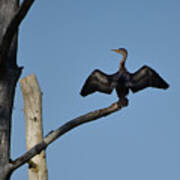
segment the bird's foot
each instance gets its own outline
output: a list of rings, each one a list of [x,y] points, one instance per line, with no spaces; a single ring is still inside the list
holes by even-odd
[[[125,97],[121,98],[120,97],[119,102],[122,107],[128,106],[128,99]]]

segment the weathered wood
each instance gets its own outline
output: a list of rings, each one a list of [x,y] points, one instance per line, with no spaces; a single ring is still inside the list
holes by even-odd
[[[9,164],[10,156],[10,139],[11,123],[11,119],[13,104],[15,89],[16,83],[20,75],[21,71],[20,69],[17,69],[13,70],[8,70],[8,71],[4,73],[4,77],[1,79],[0,80],[0,175],[3,174],[4,174],[8,175],[9,173],[7,168]],[[2,176],[1,175],[0,180],[1,180]]]
[[[14,12],[13,12],[12,16],[9,21],[6,28],[3,29],[3,35],[0,45],[0,62],[1,66],[3,66],[5,65],[7,54],[8,56],[10,46],[12,41],[15,34],[18,30],[19,25],[26,15],[28,11],[32,5],[34,1],[35,0],[24,0],[21,4],[19,8],[14,10],[16,11]]]
[[[0,180],[8,180],[12,172],[12,165],[10,161],[10,148],[11,140],[10,142],[11,132],[11,120],[13,105],[15,90],[16,84],[20,76],[22,68],[18,67],[16,61],[17,47],[18,31],[18,27],[28,10],[29,6],[25,7],[24,6],[19,9],[19,0],[0,0]],[[25,13],[20,18],[16,16],[19,10],[23,11],[23,8]],[[12,27],[15,27],[12,32]],[[31,4],[28,5],[31,6]]]
[[[50,132],[40,143],[36,145],[28,151],[16,159],[17,160],[12,161],[12,169],[16,169],[26,163],[32,158],[36,155],[40,153],[42,150],[46,149],[48,145],[49,145],[53,142],[58,138],[67,133],[74,128],[86,123],[93,121],[108,115],[121,109],[122,108],[127,106],[129,104],[124,103],[123,105],[122,103],[118,101],[118,102],[112,104],[108,107],[94,111],[88,113],[78,117],[74,119],[69,121],[55,130]]]
[[[27,150],[31,149],[34,146],[39,143],[43,140],[43,136],[42,115],[42,94],[37,80],[35,75],[33,74],[24,78],[20,81],[22,93],[23,94],[24,106],[24,110],[26,121],[26,142]],[[29,167],[28,172],[29,176],[29,180],[46,180],[48,179],[46,163],[46,158],[45,151],[43,151],[38,155],[37,155],[29,161]]]
[[[10,144],[11,120],[15,89],[17,81],[21,73],[21,69],[16,66],[16,60],[17,40],[17,34],[16,34],[11,43],[11,45],[8,54],[6,58],[6,67],[8,67],[9,68],[4,68],[0,67],[0,180],[2,180],[9,179],[10,173],[9,169],[10,149]],[[15,12],[18,7],[18,0],[0,0],[0,43],[1,43],[5,32],[7,27],[13,16]],[[12,64],[15,64],[15,66],[12,66]]]

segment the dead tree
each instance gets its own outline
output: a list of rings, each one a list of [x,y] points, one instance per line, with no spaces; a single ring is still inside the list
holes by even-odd
[[[39,84],[35,75],[33,74],[32,74],[28,76],[22,79],[21,79],[20,83],[23,96],[24,106],[24,110],[26,122],[26,144],[27,150],[31,149],[32,147],[43,140],[43,131],[42,110],[42,95]],[[31,180],[47,180],[48,178],[47,168],[46,161],[46,156],[45,151],[41,151],[41,153],[40,153],[31,159],[28,163],[29,164],[28,171],[28,179]]]
[[[46,149],[48,145],[58,138],[72,129],[84,123],[92,121],[112,113],[122,108],[124,106],[118,102],[114,103],[108,107],[103,109],[97,110],[86,114],[71,120],[48,134],[41,142],[36,145],[19,157],[12,161],[10,155],[11,133],[11,121],[15,90],[15,88],[21,74],[22,67],[18,67],[16,59],[17,49],[18,32],[18,28],[20,24],[29,10],[34,1],[35,0],[24,0],[20,5],[18,0],[0,0],[0,24],[1,22],[0,31],[0,180],[6,180],[10,179],[12,172],[29,161],[33,157],[42,151]]]

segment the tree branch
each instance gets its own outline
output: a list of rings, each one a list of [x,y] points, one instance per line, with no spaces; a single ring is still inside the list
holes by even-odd
[[[17,31],[20,24],[26,15],[34,1],[35,0],[24,0],[18,10],[15,14],[14,16],[7,27],[2,40],[0,47],[0,57],[1,61],[0,63],[1,65],[5,65],[5,61],[8,54],[11,43],[14,36]]]
[[[122,104],[120,101],[114,103],[108,107],[94,111],[78,117],[74,119],[69,121],[55,130],[50,132],[43,140],[43,141],[36,145],[28,151],[18,158],[12,162],[11,167],[12,171],[16,169],[26,163],[33,157],[39,153],[43,150],[47,148],[47,146],[51,144],[53,142],[58,138],[60,137],[71,130],[72,129],[82,124],[90,122],[100,118],[111,114],[112,113],[117,111],[126,106],[127,106],[127,102]]]

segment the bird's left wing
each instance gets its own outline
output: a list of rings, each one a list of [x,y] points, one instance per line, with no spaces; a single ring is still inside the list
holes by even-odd
[[[129,86],[130,88],[133,92],[134,93],[147,87],[151,87],[163,89],[167,89],[169,86],[167,82],[160,77],[160,75],[151,68],[147,66],[143,66],[143,67],[139,69],[139,70],[132,74],[131,75],[130,85]]]
[[[87,79],[84,84],[82,88],[80,93],[82,96],[86,96],[93,93],[97,91],[108,94],[111,94],[115,86],[115,83],[113,79],[113,75],[108,75],[104,73],[99,70],[94,70]]]

